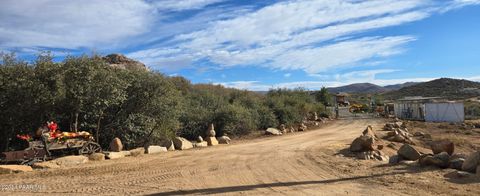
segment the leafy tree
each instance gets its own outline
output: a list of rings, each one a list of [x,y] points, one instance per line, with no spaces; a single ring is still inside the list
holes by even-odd
[[[331,101],[331,95],[329,93],[327,88],[323,87],[322,86],[321,90],[316,92],[315,94],[315,98],[317,102],[322,103],[325,107],[329,105]]]

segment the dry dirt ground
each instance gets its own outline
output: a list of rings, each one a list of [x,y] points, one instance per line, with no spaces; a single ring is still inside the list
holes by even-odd
[[[249,140],[241,140],[232,144],[184,151],[178,151],[154,155],[149,155],[97,162],[91,162],[77,167],[6,175],[0,176],[0,185],[37,185],[35,189],[13,189],[8,192],[0,192],[0,195],[13,195],[39,193],[47,194],[68,195],[102,194],[109,195],[151,195],[210,194],[233,195],[480,195],[480,181],[478,177],[457,178],[453,174],[454,170],[443,170],[407,165],[388,166],[385,162],[357,160],[338,154],[341,150],[347,148],[349,144],[369,123],[379,130],[385,121],[381,119],[358,119],[356,120],[338,120],[319,129],[282,136],[265,137]]]

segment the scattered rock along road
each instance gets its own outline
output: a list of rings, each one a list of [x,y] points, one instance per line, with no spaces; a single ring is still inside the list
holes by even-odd
[[[263,137],[249,141],[242,140],[230,145],[223,145],[206,148],[149,155],[97,162],[91,162],[77,167],[24,173],[3,175],[0,179],[0,185],[37,185],[39,189],[14,189],[0,194],[25,194],[38,193],[63,195],[68,194],[142,195],[217,194],[236,195],[240,194],[257,195],[343,195],[347,194],[360,195],[402,195],[402,193],[376,183],[367,183],[353,173],[339,171],[339,163],[333,159],[339,159],[332,153],[324,152],[324,149],[333,147],[344,148],[369,124],[379,127],[383,120],[379,119],[358,119],[356,120],[339,120],[326,125],[320,129],[280,136]]]

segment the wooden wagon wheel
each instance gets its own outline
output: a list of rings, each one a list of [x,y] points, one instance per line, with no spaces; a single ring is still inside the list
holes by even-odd
[[[83,147],[79,150],[79,154],[82,155],[97,153],[103,152],[99,144],[94,142],[88,142],[83,145]]]

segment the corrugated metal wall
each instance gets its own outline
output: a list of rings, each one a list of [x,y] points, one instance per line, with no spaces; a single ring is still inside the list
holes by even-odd
[[[464,104],[462,103],[453,103],[446,102],[448,103],[426,103],[425,106],[425,121],[430,122],[463,122],[465,118],[464,108]]]
[[[423,103],[395,103],[394,105],[395,115],[396,117],[401,119],[418,120],[424,120],[425,109]]]

